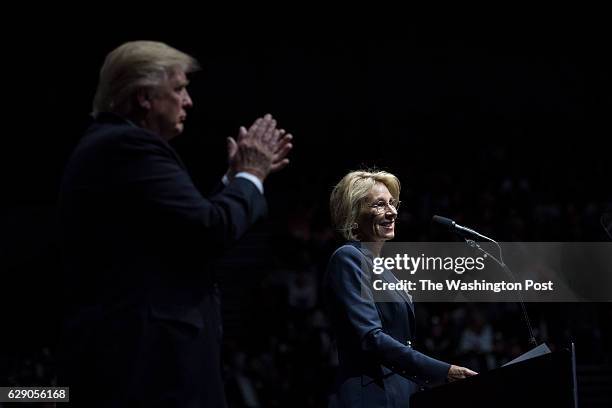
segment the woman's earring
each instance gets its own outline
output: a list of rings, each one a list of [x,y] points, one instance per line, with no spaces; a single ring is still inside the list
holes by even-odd
[[[353,229],[357,229],[358,228],[358,224],[357,223],[353,223],[351,226],[352,231]]]

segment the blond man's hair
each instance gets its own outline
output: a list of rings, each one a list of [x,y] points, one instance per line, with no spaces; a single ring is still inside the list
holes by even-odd
[[[93,103],[93,114],[96,115],[101,112],[111,112],[126,116],[130,116],[136,108],[135,92],[145,89],[153,90],[171,77],[178,70],[188,73],[200,70],[197,60],[189,55],[160,42],[148,41],[133,41],[122,44],[108,54],[100,71],[99,80]]]

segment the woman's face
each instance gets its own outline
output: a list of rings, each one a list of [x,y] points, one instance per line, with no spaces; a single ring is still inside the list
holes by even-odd
[[[377,182],[372,188],[366,198],[366,205],[359,219],[357,235],[362,242],[375,242],[386,241],[394,238],[394,234],[395,220],[397,217],[396,203],[388,189],[384,184]]]

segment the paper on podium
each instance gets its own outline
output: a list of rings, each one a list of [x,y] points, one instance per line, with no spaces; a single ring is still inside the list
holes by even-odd
[[[530,350],[516,358],[505,364],[502,367],[506,366],[526,360],[546,354],[551,353],[551,351],[545,343],[544,343]]]

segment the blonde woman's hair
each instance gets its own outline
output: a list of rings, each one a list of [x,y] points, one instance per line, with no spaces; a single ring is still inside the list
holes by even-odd
[[[200,69],[198,62],[192,57],[161,42],[147,41],[126,42],[108,54],[100,71],[99,80],[93,103],[93,114],[96,115],[101,112],[113,112],[125,116],[131,115],[136,107],[134,96],[139,89],[154,89],[160,85],[178,70],[188,73],[196,71]]]
[[[358,240],[356,234],[356,224],[364,204],[365,199],[374,185],[378,182],[385,185],[394,199],[399,201],[400,187],[400,183],[397,177],[388,172],[373,170],[361,170],[349,172],[334,188],[330,197],[330,212],[333,225],[336,230],[347,240]]]

